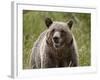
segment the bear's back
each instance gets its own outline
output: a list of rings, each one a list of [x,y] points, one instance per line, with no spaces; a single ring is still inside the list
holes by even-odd
[[[40,48],[42,41],[44,38],[47,32],[47,30],[45,30],[45,31],[41,33],[37,40],[35,42],[32,49],[32,53],[31,58],[32,56],[31,61],[32,68],[40,68],[41,67],[41,63],[40,52]],[[36,56],[37,56],[37,57],[36,58]]]

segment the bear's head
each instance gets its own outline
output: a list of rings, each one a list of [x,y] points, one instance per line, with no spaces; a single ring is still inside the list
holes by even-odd
[[[47,33],[46,37],[47,35],[47,40],[46,40],[48,45],[56,49],[60,49],[66,46],[68,47],[69,46],[73,43],[73,36],[71,30],[73,23],[73,22],[74,21],[70,20],[67,22],[63,22],[53,21],[49,18],[46,18],[45,21],[46,26],[48,27]]]

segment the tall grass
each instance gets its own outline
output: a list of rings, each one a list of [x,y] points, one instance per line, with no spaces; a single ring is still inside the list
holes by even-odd
[[[29,68],[29,64],[31,51],[32,48],[34,43],[42,31],[43,32],[46,28],[44,21],[45,17],[49,17],[53,19],[55,21],[62,21],[66,22],[70,19],[73,19],[74,21],[74,25],[72,29],[72,33],[74,34],[78,47],[79,57],[79,65],[82,66],[90,66],[91,64],[91,51],[90,53],[91,49],[91,24],[90,20],[91,22],[91,14],[85,13],[76,13],[60,12],[49,12],[37,11],[33,11],[23,10],[23,69],[27,69]]]

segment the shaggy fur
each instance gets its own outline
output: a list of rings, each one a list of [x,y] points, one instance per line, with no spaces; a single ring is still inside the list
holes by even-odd
[[[49,28],[42,33],[41,34],[37,40],[34,44],[33,48],[32,48],[31,61],[31,68],[45,68],[60,67],[71,67],[78,66],[78,60],[77,53],[78,53],[77,51],[76,42],[73,35],[71,31],[71,28],[73,24],[73,21],[68,21],[67,23],[61,22],[54,22],[49,18],[48,18],[45,20],[46,26]]]

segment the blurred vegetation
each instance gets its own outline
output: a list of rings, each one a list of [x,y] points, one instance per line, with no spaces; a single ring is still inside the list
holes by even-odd
[[[74,21],[74,25],[72,29],[72,31],[74,35],[78,46],[79,58],[79,65],[82,66],[90,66],[91,64],[91,37],[91,14],[87,13],[76,13],[60,12],[51,12],[35,11],[27,10],[23,10],[23,69],[28,69],[29,67],[30,56],[31,50],[33,46],[34,43],[42,31],[43,32],[46,28],[44,21],[45,17],[49,17],[53,19],[55,21],[62,21],[66,22],[70,19],[73,19]]]

